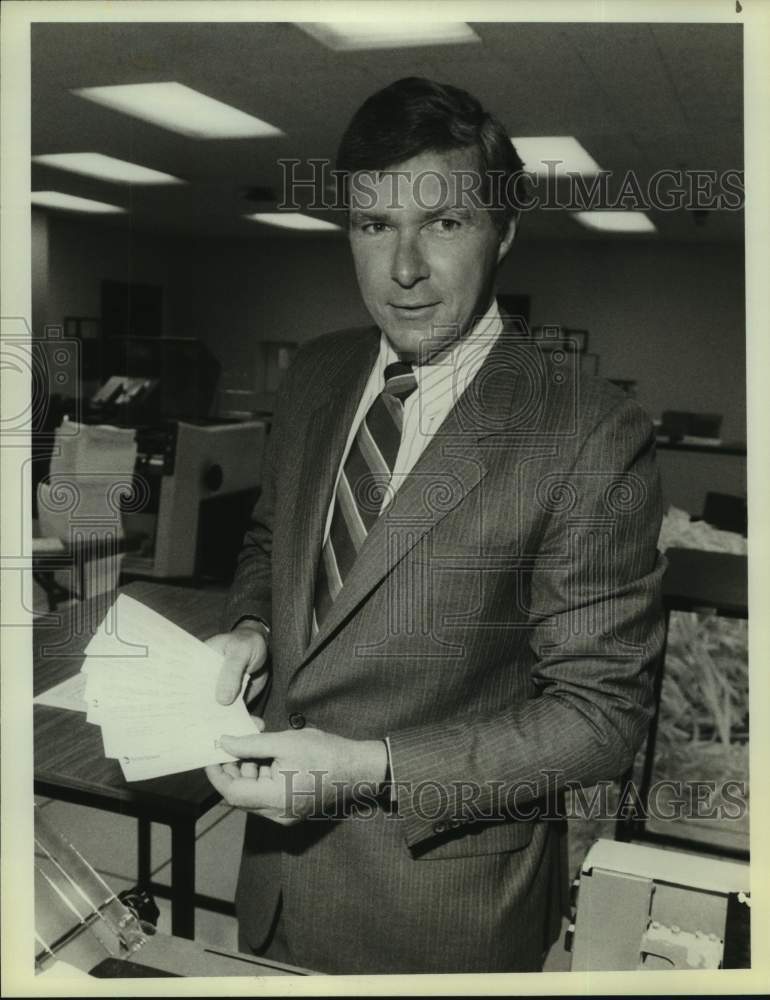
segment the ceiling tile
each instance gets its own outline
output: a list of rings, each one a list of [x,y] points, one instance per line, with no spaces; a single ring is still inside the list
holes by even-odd
[[[511,135],[576,135],[601,165],[619,176],[634,169],[643,182],[661,167],[736,169],[742,164],[740,30],[727,24],[613,24],[472,22],[481,44],[348,53],[331,52],[290,23],[50,23],[32,26],[32,153],[96,151],[165,171],[191,182],[170,195],[132,189],[132,224],[157,231],[243,235],[244,188],[255,186],[281,187],[280,158],[334,157],[339,138],[353,112],[373,91],[405,75],[425,75],[469,90],[503,121]],[[176,80],[274,124],[288,134],[268,140],[193,141],[72,96],[70,87]],[[743,218],[735,214],[713,215],[696,231],[689,213],[666,213],[658,220],[661,239],[741,239]],[[33,165],[33,183],[47,188],[55,177],[62,191],[114,202],[117,187]],[[527,217],[523,239],[598,238],[575,226],[563,211]]]

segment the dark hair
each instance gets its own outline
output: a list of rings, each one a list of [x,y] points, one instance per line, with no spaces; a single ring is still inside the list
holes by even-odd
[[[336,169],[345,181],[353,172],[384,170],[428,151],[443,152],[456,149],[475,148],[478,153],[484,203],[490,209],[496,226],[503,233],[523,201],[525,180],[523,164],[501,122],[484,109],[477,99],[464,90],[418,77],[409,77],[397,81],[369,97],[354,115],[342,138],[338,151]]]

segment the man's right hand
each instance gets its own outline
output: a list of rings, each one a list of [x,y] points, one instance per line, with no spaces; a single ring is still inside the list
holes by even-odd
[[[245,675],[251,675],[251,679],[245,692],[244,699],[247,704],[263,690],[267,682],[268,676],[267,664],[268,648],[265,632],[259,622],[243,621],[233,631],[214,635],[206,642],[225,657],[217,683],[216,693],[217,701],[225,706],[234,702],[240,693]]]

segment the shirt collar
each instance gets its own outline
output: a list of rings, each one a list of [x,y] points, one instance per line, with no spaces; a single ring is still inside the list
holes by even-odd
[[[458,341],[434,363],[413,367],[418,389],[414,397],[419,397],[421,411],[426,412],[434,408],[446,410],[447,395],[451,393],[450,405],[454,405],[477,373],[492,346],[502,332],[503,326],[497,303],[494,299],[489,309],[476,323],[470,333]],[[399,360],[398,354],[382,332],[378,362],[380,387],[384,386],[384,370],[390,364]]]

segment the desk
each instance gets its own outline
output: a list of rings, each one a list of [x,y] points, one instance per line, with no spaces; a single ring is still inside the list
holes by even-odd
[[[108,557],[117,558],[119,554],[133,552],[141,547],[142,535],[132,535],[121,537],[114,535],[108,535],[101,538],[99,544],[90,539],[77,541],[73,544],[65,544],[61,550],[33,552],[33,578],[45,592],[48,602],[48,610],[52,612],[57,610],[58,601],[71,597],[69,591],[55,582],[55,574],[57,570],[72,570],[76,593],[80,598],[85,594],[86,584],[86,567],[89,560]]]
[[[665,613],[665,637],[655,678],[654,695],[654,714],[649,728],[639,791],[639,796],[643,809],[643,816],[619,821],[616,830],[616,838],[621,840],[640,839],[675,846],[689,846],[748,860],[748,852],[730,848],[719,849],[687,839],[645,830],[650,787],[652,779],[665,665],[666,647],[671,611],[706,612],[732,618],[748,619],[747,556],[685,548],[669,548],[666,553],[668,564],[663,582],[663,602]],[[625,782],[631,782],[633,775],[633,767],[625,776]]]
[[[138,821],[138,882],[159,896],[170,896],[172,935],[194,938],[195,905],[229,914],[234,912],[233,904],[195,893],[195,822],[221,799],[201,769],[147,781],[126,783],[117,760],[105,758],[99,727],[87,723],[85,713],[34,705],[34,781],[36,794],[135,817]],[[110,595],[103,595],[56,614],[50,614],[37,620],[34,626],[34,692],[35,696],[79,671],[84,658],[84,650],[111,603]],[[169,586],[153,582],[135,582],[120,590],[143,602],[198,637],[203,639],[217,631],[225,594]],[[171,831],[171,889],[150,881],[151,863],[150,833],[152,821],[167,824]]]

